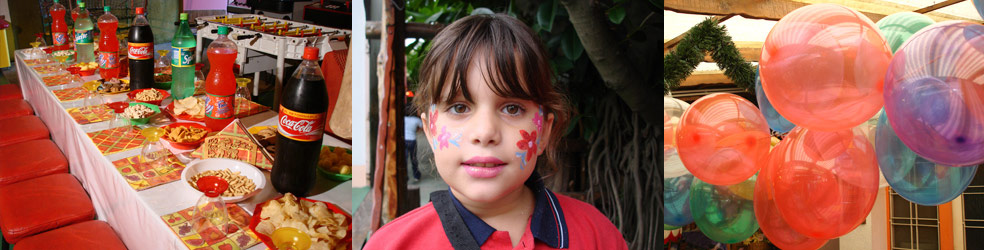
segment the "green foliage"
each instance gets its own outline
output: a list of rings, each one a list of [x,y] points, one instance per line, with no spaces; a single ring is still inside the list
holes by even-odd
[[[710,51],[715,62],[725,71],[725,75],[734,81],[737,86],[748,91],[754,91],[754,80],[755,74],[754,67],[743,59],[731,38],[726,32],[726,28],[709,17],[704,21],[692,27],[676,47],[676,48],[664,57],[664,94],[673,89],[677,88],[681,82],[689,76],[699,63],[703,60],[705,51]]]

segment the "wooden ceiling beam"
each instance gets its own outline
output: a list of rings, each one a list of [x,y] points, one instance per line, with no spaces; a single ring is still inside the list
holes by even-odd
[[[722,16],[733,14],[748,18],[771,20],[778,20],[795,9],[815,3],[834,3],[857,10],[875,22],[888,15],[900,12],[904,12],[918,10],[914,7],[880,0],[841,0],[837,1],[821,0],[665,0],[664,9],[687,14],[716,15]],[[949,20],[963,20],[982,24],[982,21],[953,15],[938,13],[925,14],[937,22]]]
[[[947,1],[941,2],[930,6],[915,10],[915,11],[912,12],[921,13],[926,13],[934,11],[957,3],[963,2],[966,0],[949,0]]]

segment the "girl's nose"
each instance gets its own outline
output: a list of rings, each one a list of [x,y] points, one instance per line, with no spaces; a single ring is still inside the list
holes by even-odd
[[[501,139],[500,130],[501,124],[494,111],[482,111],[475,114],[466,126],[465,131],[469,131],[469,138],[467,138],[472,144],[482,146],[497,145]]]

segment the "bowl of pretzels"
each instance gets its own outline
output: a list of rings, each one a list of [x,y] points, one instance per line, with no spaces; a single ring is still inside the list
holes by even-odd
[[[182,182],[199,194],[203,193],[196,187],[197,179],[207,176],[215,176],[223,179],[229,183],[228,188],[220,195],[226,203],[233,203],[246,200],[257,194],[265,187],[266,179],[263,173],[255,167],[247,163],[237,160],[222,158],[212,158],[190,162],[181,174]]]
[[[193,150],[198,148],[204,141],[207,136],[211,131],[203,125],[195,123],[188,123],[180,122],[178,123],[174,123],[161,127],[165,131],[163,136],[161,138],[174,148],[180,150]]]

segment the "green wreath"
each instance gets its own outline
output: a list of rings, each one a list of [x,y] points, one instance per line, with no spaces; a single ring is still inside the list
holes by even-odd
[[[727,35],[725,27],[718,24],[715,20],[709,18],[690,29],[687,34],[674,49],[664,57],[664,95],[668,94],[669,91],[678,88],[681,82],[688,77],[703,59],[706,51],[710,51],[713,59],[724,71],[725,75],[734,82],[737,86],[750,92],[754,91],[755,66],[745,61],[736,47],[731,37]]]

